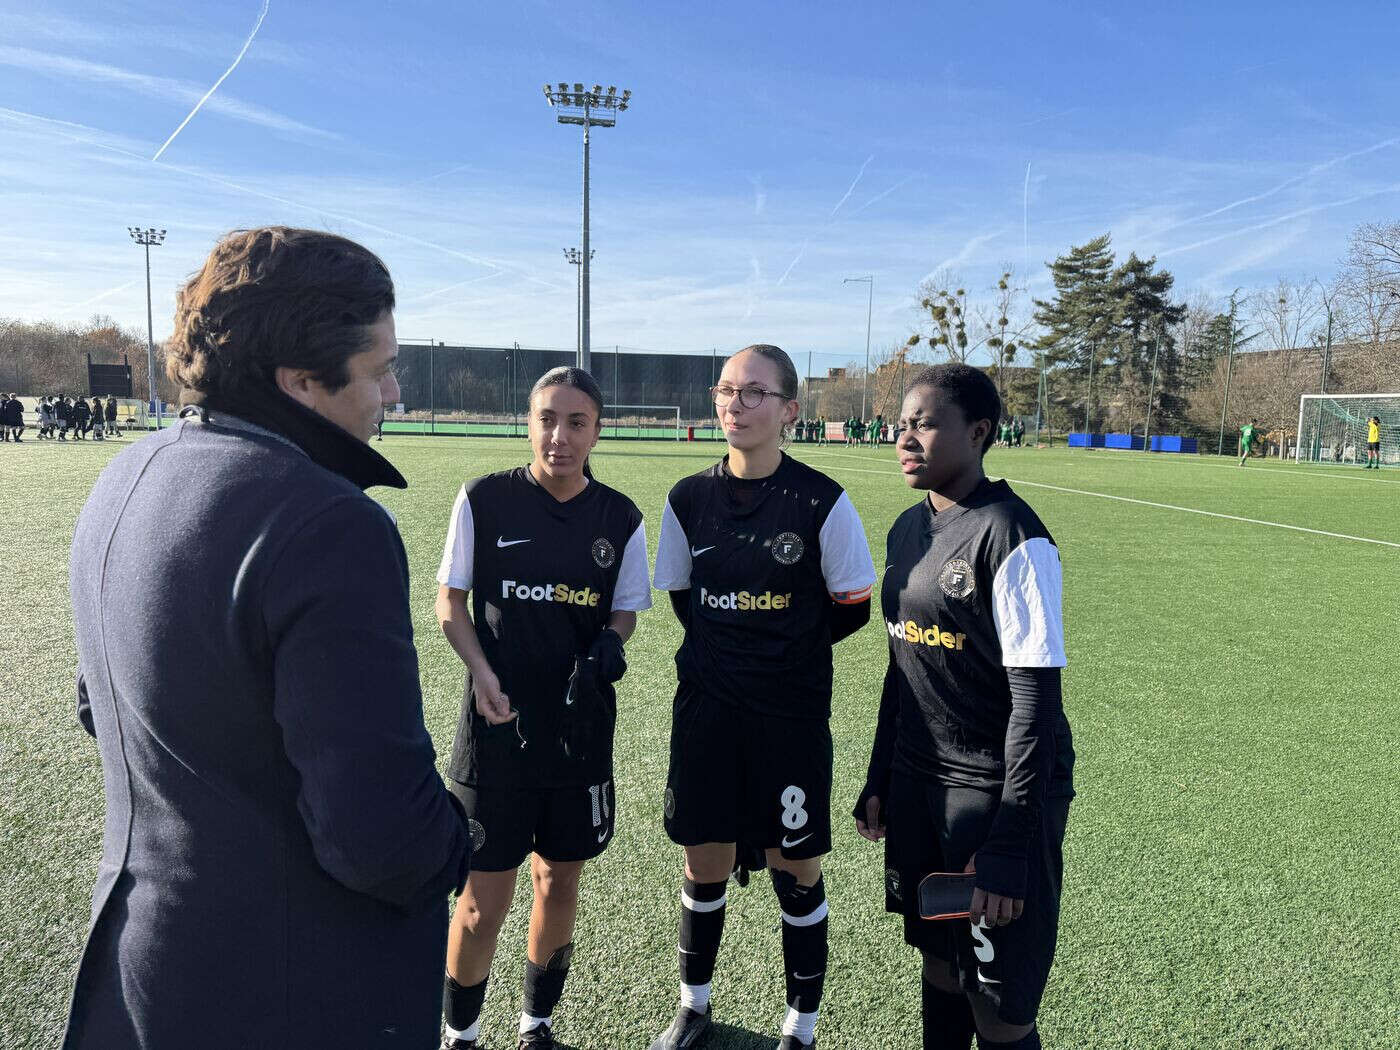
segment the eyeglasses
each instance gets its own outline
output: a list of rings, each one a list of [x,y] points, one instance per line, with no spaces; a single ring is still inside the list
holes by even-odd
[[[789,400],[788,396],[780,392],[770,391],[757,386],[749,386],[737,388],[727,384],[722,384],[711,388],[712,397],[715,405],[720,408],[727,407],[737,394],[741,406],[750,409],[757,409],[762,405],[766,397],[772,397],[784,400]]]

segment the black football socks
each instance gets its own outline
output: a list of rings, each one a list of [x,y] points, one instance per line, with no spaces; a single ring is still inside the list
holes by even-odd
[[[687,878],[684,882],[681,897],[682,906],[679,931],[679,965],[681,985],[681,1005],[698,1013],[705,1012],[710,999],[711,983],[724,925],[727,880],[710,883],[697,883]]]
[[[811,887],[802,886],[791,873],[774,870],[770,874],[782,911],[782,940],[788,1008],[782,1027],[783,1035],[797,1036],[804,1044],[814,1042],[814,1033],[828,959],[828,906],[822,877]]]
[[[488,979],[483,979],[480,983],[466,987],[460,985],[448,974],[444,982],[443,1006],[447,1037],[471,1042],[479,1038],[479,1020],[486,993]]]

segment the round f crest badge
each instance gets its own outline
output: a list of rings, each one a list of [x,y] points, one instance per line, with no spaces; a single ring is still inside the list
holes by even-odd
[[[939,576],[939,585],[947,596],[958,599],[964,599],[971,595],[975,589],[975,579],[972,567],[966,560],[959,558],[952,558],[944,565]]]
[[[591,554],[595,562],[599,567],[604,569],[608,568],[614,563],[616,556],[614,547],[608,539],[603,536],[593,541],[591,548]]]
[[[781,533],[774,537],[771,548],[774,559],[782,565],[792,565],[801,560],[804,552],[804,546],[802,538],[795,532],[787,531]]]

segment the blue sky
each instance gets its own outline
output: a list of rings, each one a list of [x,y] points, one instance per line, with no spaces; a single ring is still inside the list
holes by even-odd
[[[770,340],[795,351],[851,356],[865,347],[865,286],[842,285],[843,276],[875,274],[873,344],[904,340],[919,280],[944,265],[981,290],[1010,262],[1035,294],[1046,294],[1045,260],[1106,230],[1121,253],[1157,254],[1187,295],[1332,274],[1355,224],[1400,214],[1400,66],[1393,55],[1400,14],[1395,4],[1292,4],[906,3],[510,4],[274,0],[243,60],[158,159],[151,159],[243,47],[264,0],[0,3],[0,316],[78,320],[102,311],[136,327],[144,321],[144,273],[127,225],[163,225],[170,235],[152,257],[156,338],[169,333],[175,290],[227,228],[277,222],[330,228],[363,241],[383,256],[397,279],[399,335],[456,342],[572,347],[575,276],[560,249],[578,243],[579,129],[557,126],[540,90],[545,81],[615,84],[636,96],[616,128],[593,132],[593,343],[704,352]]]

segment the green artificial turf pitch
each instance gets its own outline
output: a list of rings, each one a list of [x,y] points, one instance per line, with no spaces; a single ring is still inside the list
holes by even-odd
[[[1057,537],[1065,569],[1066,703],[1075,734],[1078,796],[1069,825],[1060,949],[1040,1020],[1047,1047],[1367,1047],[1396,1044],[1400,977],[1400,855],[1395,686],[1400,679],[1400,549],[1344,537],[1400,542],[1400,472],[1376,472],[1125,453],[993,449],[988,473],[1010,477]],[[1,573],[8,601],[0,648],[6,699],[0,707],[0,1044],[8,1049],[55,1046],[85,926],[103,824],[98,752],[73,721],[74,650],[66,588],[68,548],[76,515],[97,472],[125,443],[30,443],[0,447]],[[618,838],[586,874],[574,967],[556,1028],[567,1044],[594,1050],[643,1047],[674,1011],[680,853],[662,833],[661,808],[677,624],[661,600],[627,647],[631,670],[621,687],[617,756]],[[836,846],[827,866],[833,952],[818,1036],[826,1049],[917,1046],[917,959],[883,909],[881,850],[858,838],[847,815],[865,768],[887,646],[878,621],[838,648],[834,721]],[[408,552],[427,722],[445,762],[461,698],[461,669],[433,621],[434,575],[454,494],[464,477],[525,462],[524,440],[392,437],[377,446],[409,477],[409,491],[379,493],[398,518]],[[772,1047],[784,1006],[777,908],[766,878],[732,894],[715,990],[716,1049]],[[673,481],[710,463],[715,446],[605,441],[594,454],[597,476],[632,496],[646,514],[653,553],[663,499]],[[881,568],[886,528],[916,497],[902,485],[891,450],[796,447],[795,454],[830,472],[851,492]],[[491,1046],[514,1045],[529,889],[524,881],[502,939],[484,1019]],[[1102,498],[1093,492],[1342,534],[1333,536]]]

